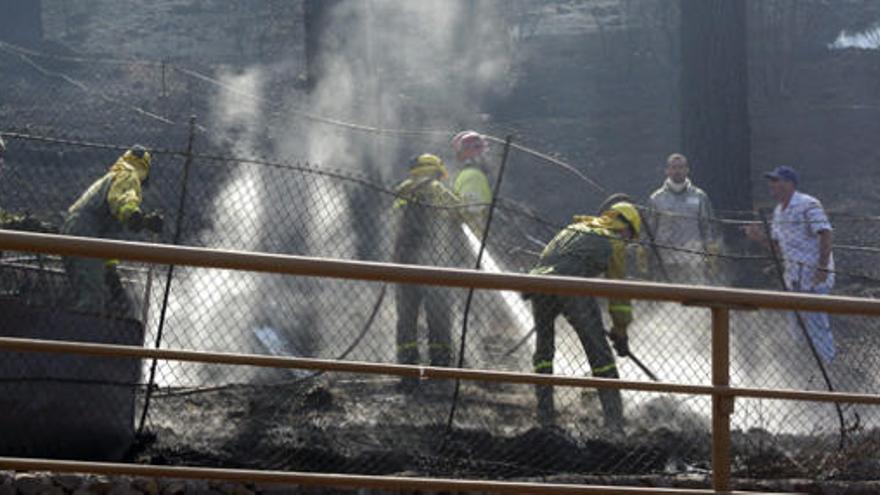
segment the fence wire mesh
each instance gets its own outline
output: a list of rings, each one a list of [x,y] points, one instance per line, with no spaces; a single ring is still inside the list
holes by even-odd
[[[216,127],[196,125],[194,151],[187,152],[189,114],[209,114],[199,93],[225,90],[195,68],[140,62],[95,63],[72,57],[50,57],[4,44],[0,46],[5,105],[28,108],[4,134],[8,148],[0,191],[8,227],[57,232],[68,208],[134,142],[146,143],[155,156],[143,210],[163,212],[166,229],[149,240],[172,242],[177,228],[184,245],[363,260],[474,268],[482,231],[464,225],[461,206],[414,201],[397,208],[396,184],[406,178],[406,157],[419,152],[445,152],[449,133],[419,131],[400,136],[304,119],[291,124],[283,108],[255,128],[239,117],[212,119]],[[593,390],[555,389],[556,419],[543,422],[532,386],[463,382],[457,396],[453,382],[403,383],[397,379],[194,364],[159,362],[154,375],[144,362],[138,378],[122,382],[130,408],[93,401],[99,390],[66,404],[80,415],[107,408],[131,418],[123,434],[143,426],[140,446],[127,454],[143,461],[359,473],[410,473],[481,477],[548,476],[563,473],[604,474],[708,474],[710,458],[709,398],[623,391],[624,435],[606,428],[600,394]],[[126,293],[125,305],[106,321],[140,322],[145,346],[387,362],[401,361],[491,369],[533,371],[535,345],[532,303],[516,293],[477,291],[471,305],[463,354],[459,356],[467,291],[176,267],[165,294],[169,268],[123,262],[115,272]],[[796,256],[819,249],[820,216],[775,218],[769,213],[719,211],[702,216],[686,196],[673,207],[643,200],[639,205],[652,234],[626,246],[627,278],[736,287],[795,290],[791,282],[811,280],[815,261],[798,258],[807,280],[784,273]],[[733,315],[731,379],[736,386],[875,392],[880,363],[871,319],[851,316],[829,318],[835,355],[831,360],[823,316],[743,311]],[[735,473],[742,476],[871,477],[860,458],[877,450],[875,407],[739,399],[736,404]],[[629,334],[631,351],[663,381],[710,384],[710,323],[707,309],[636,300]],[[537,265],[542,249],[565,225],[502,186],[481,269],[526,272]],[[81,325],[69,310],[71,290],[57,257],[6,252],[0,273],[4,301],[47,313],[60,328],[54,338],[103,339],[79,334]],[[836,260],[834,293],[874,297],[878,286],[874,219],[830,211]],[[341,163],[305,164],[271,131],[282,124],[307,134],[310,125],[327,127],[331,144],[375,150]],[[564,318],[556,318],[554,373],[582,376],[594,369],[576,332]],[[510,174],[546,169],[540,156],[513,150]],[[38,365],[37,382],[61,379],[101,381],[102,377],[61,374]],[[31,91],[82,104],[27,107]],[[621,378],[647,379],[631,359],[615,358]],[[43,89],[24,86],[15,76],[31,69],[46,77]],[[775,232],[782,251],[764,250],[760,237]],[[489,177],[497,173],[502,146],[492,146]],[[587,330],[601,333],[611,324],[603,302],[601,320]],[[607,192],[588,191],[584,204],[595,209]],[[52,419],[31,413],[31,435]],[[19,386],[10,360],[4,381]],[[119,389],[119,369],[103,380]],[[185,163],[191,163],[185,190]]]

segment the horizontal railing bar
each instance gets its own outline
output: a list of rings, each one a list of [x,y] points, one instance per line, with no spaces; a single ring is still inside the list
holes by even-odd
[[[880,316],[880,300],[835,296],[821,296],[805,294],[599,279],[482,272],[474,270],[333,259],[212,249],[0,230],[0,249],[103,258],[116,258],[154,263],[345,279],[531,292],[578,296],[593,296],[679,302],[693,304],[722,304],[739,307],[755,306],[770,309],[817,311]]]
[[[612,495],[703,494],[709,495],[717,492],[707,489],[653,488],[541,483],[409,477],[312,473],[193,467],[181,467],[95,462],[0,457],[0,469],[22,471],[50,471],[60,473],[83,473],[103,475],[141,476],[158,478],[203,479],[255,483],[276,483],[344,488],[368,488],[394,490],[422,490],[456,492],[472,491],[478,492],[575,495],[598,494]],[[747,495],[755,492],[731,492],[723,493]]]
[[[334,372],[400,376],[427,379],[455,379],[523,384],[534,384],[584,388],[619,389],[652,392],[697,395],[717,395],[786,400],[857,403],[880,405],[880,395],[874,395],[854,393],[723,387],[662,382],[646,382],[626,380],[473,369],[331,360],[324,359],[172,349],[145,348],[136,346],[0,337],[0,349],[11,351],[65,353],[118,358],[152,358],[165,360],[292,369],[316,370]]]
[[[459,379],[473,381],[503,382],[521,384],[537,384],[589,388],[618,388],[654,392],[670,392],[711,395],[712,386],[689,385],[654,382],[647,382],[502,371],[494,371],[459,368],[377,363],[280,356],[172,349],[145,348],[136,346],[30,339],[10,337],[0,337],[0,349],[11,351],[65,353],[118,358],[145,358],[214,364],[239,365],[286,369],[314,370],[332,372],[384,375],[425,379]]]

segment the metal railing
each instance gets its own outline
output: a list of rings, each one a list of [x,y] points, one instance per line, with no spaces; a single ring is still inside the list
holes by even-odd
[[[611,388],[712,396],[712,485],[715,492],[731,493],[731,443],[730,418],[736,397],[871,404],[880,406],[880,395],[796,390],[729,387],[730,344],[729,329],[730,311],[764,309],[810,311],[880,316],[880,300],[636,282],[478,272],[480,271],[218,250],[5,231],[0,231],[0,249],[89,257],[116,258],[153,263],[345,279],[547,293],[574,296],[594,296],[666,301],[710,308],[712,320],[712,386],[644,382],[478,370],[210,352],[6,338],[0,338],[0,349],[172,360],[417,377],[427,379],[456,379],[598,388]],[[339,486],[402,489],[481,490],[509,493],[669,493],[662,489],[631,488],[449,480],[191,468],[0,458],[0,469],[74,471],[79,472],[281,482]],[[688,493],[712,493],[694,489]]]

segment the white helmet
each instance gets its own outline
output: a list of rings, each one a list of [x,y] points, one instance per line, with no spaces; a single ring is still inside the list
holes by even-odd
[[[485,153],[488,149],[488,142],[484,136],[474,131],[469,130],[460,132],[452,139],[452,146],[456,154],[457,159],[462,160],[472,159]]]

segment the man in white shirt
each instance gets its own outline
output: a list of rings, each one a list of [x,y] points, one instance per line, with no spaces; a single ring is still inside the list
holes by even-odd
[[[757,225],[752,225],[746,232],[749,237],[771,247],[781,256],[784,267],[784,279],[787,290],[818,294],[828,294],[834,284],[834,262],[832,252],[832,227],[820,202],[815,198],[796,190],[799,178],[797,172],[790,167],[782,166],[763,175],[769,180],[771,193],[778,203],[774,210],[771,228],[771,240],[767,240]],[[815,349],[826,363],[831,362],[836,353],[828,315],[824,313],[800,313],[801,317]]]

